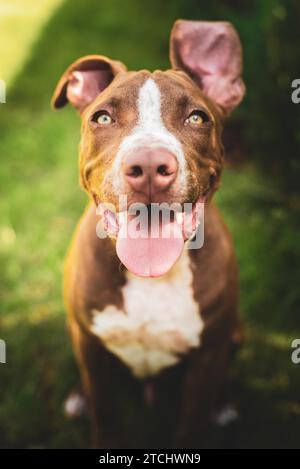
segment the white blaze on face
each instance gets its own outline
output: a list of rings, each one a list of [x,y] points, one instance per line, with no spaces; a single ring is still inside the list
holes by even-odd
[[[181,190],[184,189],[185,181],[186,164],[184,155],[180,141],[168,130],[164,124],[161,112],[161,94],[158,86],[153,79],[148,79],[140,88],[137,102],[138,118],[138,122],[131,134],[124,138],[119,148],[115,161],[113,171],[115,176],[114,183],[116,189],[120,188],[120,182],[119,178],[121,173],[121,166],[124,155],[135,149],[143,147],[152,148],[165,148],[173,153],[177,159],[178,165],[178,181]]]

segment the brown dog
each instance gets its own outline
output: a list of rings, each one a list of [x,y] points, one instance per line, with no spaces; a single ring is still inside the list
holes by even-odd
[[[231,24],[220,22],[196,22],[179,20],[175,23],[171,35],[170,53],[172,70],[128,72],[122,63],[97,55],[83,57],[71,65],[59,81],[53,100],[54,107],[59,108],[70,102],[79,110],[82,120],[82,135],[80,147],[80,175],[82,184],[92,199],[79,224],[66,261],[65,278],[65,296],[73,345],[80,368],[84,390],[88,399],[93,426],[93,445],[103,448],[149,446],[191,447],[201,444],[203,433],[217,404],[226,378],[227,368],[232,349],[240,341],[241,331],[238,313],[238,290],[237,269],[231,238],[211,198],[219,183],[223,162],[221,135],[223,120],[243,98],[242,55],[238,36]],[[142,235],[129,208],[137,202],[149,208],[156,204],[192,204],[188,230],[183,230],[182,220],[187,218],[186,212],[172,214],[167,222],[150,220],[146,235]],[[205,205],[204,246],[200,249],[186,249],[198,233],[199,225],[196,208]],[[102,226],[109,236],[98,236],[99,222],[95,204],[101,206]],[[170,231],[170,236],[152,235],[153,226],[160,232],[167,227]],[[119,195],[126,195],[125,206],[120,203]],[[117,210],[103,208],[103,203],[110,204]]]

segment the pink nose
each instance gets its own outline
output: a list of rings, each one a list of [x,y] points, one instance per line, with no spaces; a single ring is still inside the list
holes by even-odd
[[[176,179],[178,169],[177,160],[171,152],[162,148],[151,149],[147,148],[141,148],[129,154],[125,157],[123,165],[124,177],[132,189],[137,192],[140,192],[148,196],[152,196],[167,190]]]

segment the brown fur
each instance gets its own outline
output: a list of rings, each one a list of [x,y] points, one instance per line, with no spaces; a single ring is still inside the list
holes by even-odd
[[[95,231],[96,218],[93,205],[89,206],[77,230],[67,258],[65,269],[65,298],[69,316],[69,325],[75,351],[80,366],[83,385],[89,399],[93,424],[93,445],[99,447],[148,447],[173,445],[177,447],[193,447],[200,444],[209,419],[218,401],[220,390],[224,384],[232,351],[242,340],[242,331],[238,313],[238,303],[237,268],[231,239],[216,207],[212,203],[206,208],[205,241],[203,249],[190,251],[193,269],[193,282],[194,296],[197,301],[205,324],[201,347],[192,353],[181,363],[144,382],[132,377],[130,373],[118,359],[102,347],[98,339],[90,332],[91,312],[93,308],[102,309],[110,303],[122,309],[121,288],[126,280],[110,239],[98,240]],[[138,418],[147,406],[143,398],[143,386],[147,387],[150,382],[154,397],[151,412],[157,434],[150,438],[144,428],[145,423]],[[132,412],[134,416],[128,420],[128,414]],[[140,441],[141,434],[145,439]]]
[[[179,70],[126,72],[123,65],[101,56],[97,66],[97,56],[93,56],[92,67],[97,76],[105,69],[106,88],[90,102],[72,103],[80,110],[82,119],[82,136],[80,148],[80,174],[82,183],[92,201],[87,208],[77,228],[66,260],[64,292],[70,331],[93,424],[93,445],[102,448],[125,447],[195,447],[201,445],[206,427],[220,397],[220,391],[224,385],[232,350],[242,341],[242,330],[238,313],[238,275],[232,240],[211,198],[219,183],[224,159],[221,139],[223,112],[199,87],[185,72]],[[130,133],[138,120],[136,105],[139,88],[149,77],[159,85],[162,98],[161,110],[166,128],[180,140],[186,158],[188,173],[187,189],[181,191],[167,190],[157,202],[196,202],[199,196],[206,195],[205,212],[205,240],[203,248],[189,251],[193,277],[193,293],[204,323],[201,346],[189,353],[177,364],[150,378],[139,380],[111,353],[91,331],[92,309],[102,311],[109,304],[123,310],[122,288],[126,283],[125,269],[120,263],[115,252],[114,240],[99,239],[96,234],[97,219],[94,202],[110,202],[118,206],[118,194],[113,187],[110,172],[121,141]],[[55,92],[54,105],[59,108],[68,101],[68,89],[74,70],[86,70],[92,58],[84,58],[72,65],[63,76]],[[182,125],[193,109],[200,109],[207,113],[210,120],[198,129]],[[101,128],[90,119],[100,109],[106,109],[114,119],[115,124]],[[139,200],[148,204],[154,201],[139,197],[124,182],[123,190],[128,196],[128,203]],[[69,93],[69,101],[75,97],[74,93]],[[185,345],[178,342],[179,349]]]

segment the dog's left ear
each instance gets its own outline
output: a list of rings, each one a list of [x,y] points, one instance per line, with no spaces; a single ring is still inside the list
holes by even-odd
[[[127,70],[124,64],[101,55],[90,55],[81,58],[74,62],[63,74],[56,87],[51,103],[53,107],[57,109],[62,107],[69,102],[77,109],[81,112],[94,100],[96,96],[100,93],[112,82],[116,75]]]
[[[170,43],[170,58],[173,68],[183,70],[199,85],[206,95],[222,108],[227,115],[240,103],[245,93],[245,86],[241,77],[242,71],[242,49],[238,34],[230,22],[209,22],[178,20],[175,23],[171,32]]]

